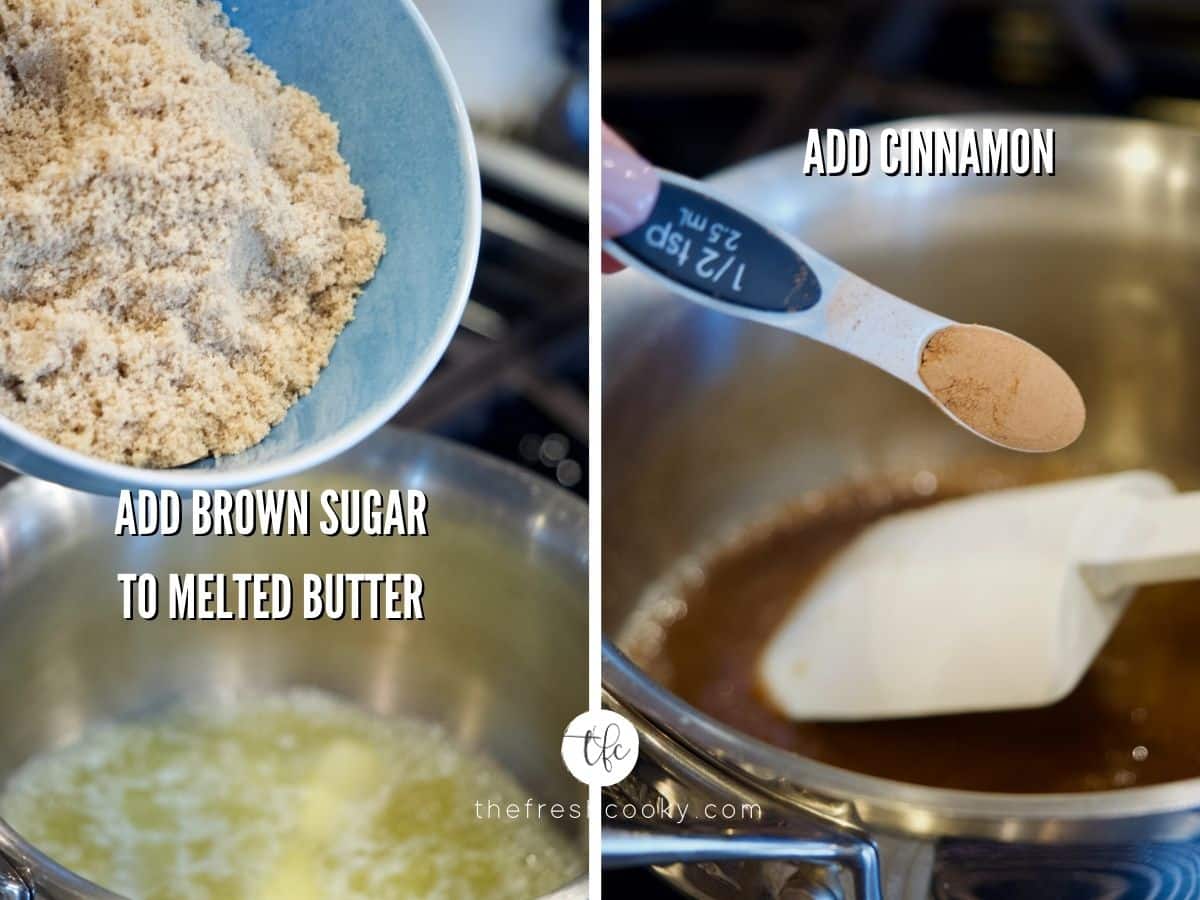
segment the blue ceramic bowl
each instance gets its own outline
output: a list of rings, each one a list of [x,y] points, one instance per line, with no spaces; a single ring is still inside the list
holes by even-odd
[[[466,112],[441,51],[410,0],[224,0],[233,24],[248,33],[254,53],[277,70],[282,80],[310,91],[341,128],[341,152],[351,166],[352,179],[364,188],[370,216],[379,221],[389,244],[379,269],[358,300],[355,318],[336,341],[329,364],[310,393],[297,403],[261,443],[241,453],[173,469],[147,469],[104,462],[54,444],[0,417],[0,462],[28,474],[91,492],[114,493],[124,487],[192,489],[241,486],[273,479],[314,466],[351,447],[387,421],[407,401],[427,377],[450,341],[465,306],[478,252],[481,202],[477,161]]]

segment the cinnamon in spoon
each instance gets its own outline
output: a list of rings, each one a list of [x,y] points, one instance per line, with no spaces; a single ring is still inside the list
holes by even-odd
[[[1083,430],[1087,413],[1081,394],[1069,375],[1047,354],[1030,344],[1006,332],[984,326],[955,324],[934,333],[923,348],[918,374],[939,405],[973,431],[1005,447],[1031,452],[1048,452],[1062,449],[1074,442]]]

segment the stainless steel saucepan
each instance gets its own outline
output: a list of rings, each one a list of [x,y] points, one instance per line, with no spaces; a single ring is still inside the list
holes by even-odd
[[[957,320],[994,324],[1045,347],[1076,378],[1089,404],[1089,423],[1082,439],[1061,457],[1068,467],[1158,469],[1186,487],[1200,485],[1200,294],[1200,134],[1150,124],[1022,116],[953,118],[902,123],[918,127],[1052,127],[1056,130],[1057,174],[1048,178],[804,178],[801,148],[781,151],[715,178],[720,190],[890,291]],[[666,876],[696,897],[833,897],[851,891],[847,869],[888,898],[1036,896],[1191,897],[1200,895],[1200,780],[1116,791],[1065,795],[1004,795],[933,789],[848,772],[768,746],[702,715],[653,682],[610,641],[603,652],[607,700],[634,717],[643,730],[642,762],[622,791],[638,799],[756,798],[763,811],[760,823],[736,827],[718,854],[710,835],[683,832],[700,843],[652,852],[654,834],[621,834],[611,845],[630,858],[663,863]],[[930,404],[865,365],[801,339],[703,311],[628,273],[606,283],[604,296],[603,611],[605,634],[615,640],[652,583],[707,547],[812,489],[867,476],[1007,458],[944,422]],[[805,849],[831,845],[836,851],[804,863]]]
[[[586,795],[558,758],[563,727],[587,705],[586,510],[580,501],[529,474],[439,439],[385,429],[357,449],[282,485],[313,490],[328,488],[422,488],[429,498],[429,537],[197,538],[187,535],[147,538],[112,537],[116,502],[22,477],[0,491],[0,719],[0,778],[38,751],[75,740],[93,724],[137,716],[186,698],[226,699],[292,686],[311,686],[339,694],[380,715],[403,714],[438,722],[461,744],[481,750],[511,772],[532,795],[548,802],[584,802]],[[425,578],[424,622],[315,621],[233,622],[122,621],[117,571],[170,571],[417,572]],[[0,896],[6,900],[115,898],[53,863],[0,820]],[[587,894],[583,879],[554,893],[553,900],[578,900]],[[586,822],[567,822],[584,847]]]

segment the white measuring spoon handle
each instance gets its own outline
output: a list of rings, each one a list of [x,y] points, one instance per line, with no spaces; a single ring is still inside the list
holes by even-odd
[[[1200,579],[1200,492],[1191,492],[1152,500],[1139,500],[1114,507],[1111,514],[1129,517],[1120,527],[1122,537],[1118,545],[1106,547],[1097,556],[1082,561],[1081,570],[1089,584],[1103,595],[1141,585]]]
[[[827,344],[871,363],[928,395],[928,390],[918,375],[921,351],[931,334],[956,323],[902,300],[850,273],[803,243],[715,197],[707,186],[675,173],[660,170],[661,188],[654,208],[644,224],[632,232],[606,242],[605,249],[622,262],[650,276],[676,294],[726,314],[787,330]]]

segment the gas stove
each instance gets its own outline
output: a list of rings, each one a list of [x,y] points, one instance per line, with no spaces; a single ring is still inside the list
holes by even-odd
[[[512,140],[483,136],[478,141],[484,193],[482,246],[476,277],[460,328],[441,362],[414,398],[393,420],[393,424],[431,431],[472,445],[538,473],[581,496],[587,497],[587,300],[587,179],[585,171]]]
[[[587,242],[587,0],[525,0],[501,5],[475,0],[419,0],[460,84],[472,120],[483,183],[483,236],[475,280],[460,328],[432,376],[393,420],[394,425],[430,431],[474,446],[545,477],[585,498],[588,490],[587,451],[588,319]]]
[[[655,162],[692,176],[706,175],[731,164],[804,139],[809,128],[847,128],[910,117],[1013,110],[1148,118],[1200,127],[1200,6],[1159,0],[1107,0],[1103,2],[1010,3],[1003,0],[848,0],[604,0],[603,116]]]

